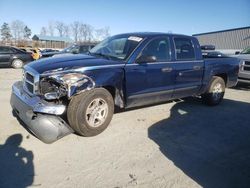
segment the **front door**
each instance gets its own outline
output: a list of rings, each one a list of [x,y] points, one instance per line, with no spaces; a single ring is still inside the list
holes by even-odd
[[[151,40],[145,47],[140,54],[135,63],[131,64],[127,64],[125,68],[126,82],[127,103],[127,107],[139,106],[144,105],[165,101],[171,99],[174,87],[174,70],[173,65],[171,61],[170,54],[170,45],[168,37],[158,37]]]

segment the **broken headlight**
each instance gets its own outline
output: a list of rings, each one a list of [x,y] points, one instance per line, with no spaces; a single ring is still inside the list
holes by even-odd
[[[77,84],[78,82],[79,81],[85,78],[86,78],[86,76],[80,73],[67,73],[69,74],[60,75],[56,75],[55,78],[65,85],[65,84],[68,85]]]
[[[76,93],[83,91],[86,89],[88,90],[94,87],[94,83],[92,79],[85,75],[80,73],[69,73],[65,74],[57,74],[48,76],[45,80],[45,83],[40,86],[41,90],[44,95],[46,99],[50,100],[54,99],[58,99],[63,96],[67,96],[70,97]]]
[[[51,100],[58,99],[63,96],[67,95],[67,92],[64,86],[58,83],[54,80],[49,78],[43,78],[40,82],[40,88],[39,86],[40,92],[40,94],[44,95],[44,96],[47,100]]]

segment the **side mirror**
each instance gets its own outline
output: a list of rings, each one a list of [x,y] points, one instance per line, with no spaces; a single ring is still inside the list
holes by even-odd
[[[154,56],[151,56],[141,55],[137,60],[136,62],[139,63],[156,62],[157,60],[158,59]]]
[[[240,51],[236,51],[235,54],[236,55],[240,54]]]

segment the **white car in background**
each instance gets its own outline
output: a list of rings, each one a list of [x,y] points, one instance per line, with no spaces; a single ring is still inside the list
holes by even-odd
[[[241,52],[236,52],[236,57],[242,60],[242,61],[239,72],[238,78],[238,82],[247,83],[249,83],[250,85],[250,46],[248,47]]]

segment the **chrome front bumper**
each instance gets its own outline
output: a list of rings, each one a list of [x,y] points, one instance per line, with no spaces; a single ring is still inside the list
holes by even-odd
[[[240,71],[238,77],[238,82],[246,83],[250,83],[250,72],[248,71],[249,72],[244,71]]]
[[[23,89],[23,85],[21,81],[15,83],[12,87],[12,91],[11,98],[10,102],[13,109],[21,120],[26,124],[28,129],[37,137],[42,141],[46,143],[51,143],[73,132],[73,131],[70,127],[59,115],[62,115],[66,109],[65,105],[60,105],[52,104],[40,99],[38,96],[30,97]]]

